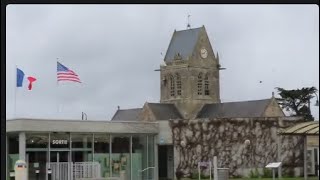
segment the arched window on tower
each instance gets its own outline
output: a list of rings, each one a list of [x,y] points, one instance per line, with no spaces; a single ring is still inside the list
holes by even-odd
[[[203,77],[202,73],[199,73],[198,78],[198,84],[197,82],[198,90],[198,95],[202,95],[203,93]]]
[[[170,95],[171,97],[175,96],[175,86],[174,77],[171,75],[169,75],[170,87],[169,86],[170,90]]]
[[[177,95],[180,96],[181,96],[182,93],[181,92],[182,87],[181,82],[181,78],[179,74],[176,74],[176,79],[177,91]]]
[[[205,87],[205,92],[204,90],[205,95],[210,95],[209,86],[209,81],[208,74],[206,74],[204,79]]]

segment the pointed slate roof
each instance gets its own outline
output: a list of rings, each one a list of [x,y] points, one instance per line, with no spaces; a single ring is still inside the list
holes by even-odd
[[[191,56],[194,49],[197,41],[198,39],[199,33],[202,27],[198,28],[190,29],[179,31],[175,31],[170,42],[168,49],[166,53],[164,61],[169,62],[170,62],[174,59],[175,55],[179,53],[182,58],[182,60],[187,60],[188,57]]]
[[[182,115],[180,113],[174,104],[166,103],[148,103],[149,108],[150,108],[154,115],[157,120],[161,120],[178,119],[183,119]]]
[[[235,102],[218,103],[210,104],[205,104],[198,114],[197,113],[197,118],[222,118],[229,117],[227,118],[238,117],[261,117],[270,103],[272,99],[264,99],[260,100],[247,101]]]
[[[122,109],[124,110],[120,109],[116,111],[118,112],[116,112],[111,120],[112,121],[138,121],[140,120],[139,115],[142,110],[142,108],[136,108],[132,109]]]

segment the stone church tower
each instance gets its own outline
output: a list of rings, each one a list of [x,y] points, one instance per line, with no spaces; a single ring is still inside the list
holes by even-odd
[[[161,90],[160,103],[145,102],[142,108],[126,109],[118,109],[111,120],[124,121],[156,121],[161,120],[219,118],[232,118],[239,117],[243,118],[256,117],[281,117],[285,115],[274,96],[266,99],[234,102],[221,102],[220,97],[219,70],[223,70],[220,67],[218,54],[214,53],[213,49],[204,26],[198,28],[182,30],[183,31],[174,31],[168,49],[164,58],[164,62],[160,66],[160,83]]]
[[[219,82],[219,71],[220,67],[219,62],[219,56],[214,54],[214,52],[204,26],[197,28],[178,31],[174,31],[173,35],[164,59],[164,63],[160,67],[161,98],[160,103],[174,103],[178,108],[183,117],[187,119],[194,117],[204,104],[220,103]]]

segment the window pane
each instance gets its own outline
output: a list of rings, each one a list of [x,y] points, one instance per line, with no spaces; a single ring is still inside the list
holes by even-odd
[[[85,149],[92,148],[92,134],[72,134],[71,136],[72,144],[72,148],[80,148]]]
[[[39,179],[45,179],[46,177],[46,168],[47,156],[47,152],[45,151],[40,151],[36,152],[27,152],[26,156],[28,157],[28,176],[30,180],[32,179],[36,179],[37,174],[36,173],[36,172],[34,171],[39,170]]]
[[[8,171],[14,171],[14,166],[16,161],[19,160],[19,139],[18,135],[11,135],[13,136],[8,136],[8,160],[7,158]]]
[[[94,137],[94,160],[95,162],[99,162],[101,169],[101,177],[110,177],[110,156],[109,152],[110,142],[110,136],[105,134],[95,134]]]
[[[26,134],[26,148],[48,148],[48,146],[49,134],[47,133],[43,134]]]
[[[115,177],[122,177],[122,179],[129,180],[130,178],[130,137],[128,136],[112,136],[112,176]]]
[[[140,172],[144,169],[148,167],[147,164],[147,136],[145,135],[140,135],[138,136],[133,136],[132,139],[132,176],[133,180],[140,180],[147,179],[147,175],[146,171]]]
[[[154,137],[153,135],[149,135],[148,138],[148,167],[154,167],[155,167],[154,160]],[[149,169],[151,170],[148,170],[148,179],[155,179],[153,178],[154,176],[154,169],[152,168]]]
[[[52,149],[57,148],[62,148],[69,149],[70,147],[70,141],[69,143],[70,135],[67,133],[51,133],[50,136],[50,145]]]
[[[75,162],[92,162],[92,141],[93,135],[91,134],[71,134],[72,146],[72,161]]]

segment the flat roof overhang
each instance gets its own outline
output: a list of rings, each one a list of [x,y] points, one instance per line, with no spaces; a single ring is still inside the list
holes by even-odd
[[[104,121],[79,120],[62,120],[32,119],[15,119],[11,120],[6,120],[6,133],[19,132],[58,132],[91,133],[124,133],[129,134],[127,133],[138,134],[159,134],[159,126],[158,122],[146,122],[134,121],[136,122],[128,121],[122,121],[118,122]]]

